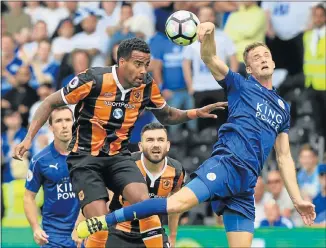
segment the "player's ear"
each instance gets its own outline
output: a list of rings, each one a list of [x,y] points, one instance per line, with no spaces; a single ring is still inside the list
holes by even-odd
[[[251,67],[246,65],[246,70],[247,74],[251,74],[252,72]]]
[[[171,150],[170,149],[170,141],[167,141],[167,151]]]
[[[142,145],[142,143],[140,142],[138,142],[138,145],[140,152],[143,152]]]

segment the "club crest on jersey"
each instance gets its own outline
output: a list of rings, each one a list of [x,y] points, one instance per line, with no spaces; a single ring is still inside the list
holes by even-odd
[[[172,187],[172,183],[170,179],[164,179],[162,183],[162,187],[165,191],[166,190]]]
[[[141,93],[138,89],[138,91],[134,91],[132,95],[132,101],[135,102],[140,102],[141,100]]]
[[[84,193],[82,189],[78,194],[79,199],[81,202],[84,198],[84,196],[85,198]]]
[[[280,106],[281,107],[285,110],[285,106],[283,101],[280,99],[278,99],[278,103]]]
[[[121,119],[123,115],[123,113],[122,109],[118,108],[114,110],[113,113],[113,117],[116,119]]]

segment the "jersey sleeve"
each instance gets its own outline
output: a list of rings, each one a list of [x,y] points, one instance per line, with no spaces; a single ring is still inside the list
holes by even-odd
[[[151,87],[150,99],[148,105],[145,107],[148,109],[162,109],[166,104],[166,102],[162,95],[161,95],[159,87],[155,81],[153,80]]]
[[[42,185],[43,177],[41,173],[40,165],[38,161],[34,161],[33,158],[30,163],[26,178],[25,188],[35,193],[37,193]]]
[[[284,124],[283,124],[279,130],[279,133],[289,133],[290,125],[290,116],[289,114],[288,120],[286,120]]]
[[[77,103],[86,97],[91,92],[94,82],[93,77],[89,69],[86,71],[81,73],[74,77],[66,86],[61,89],[61,93],[63,101],[67,104],[75,104]]]
[[[242,85],[242,81],[245,80],[244,77],[239,74],[234,72],[229,69],[228,73],[227,74],[223,80],[218,81],[218,82],[225,90],[226,88],[228,93],[235,92],[240,90]]]
[[[176,185],[174,189],[173,190],[174,193],[178,191],[184,186],[185,180],[185,171],[182,167],[182,170],[180,176]]]

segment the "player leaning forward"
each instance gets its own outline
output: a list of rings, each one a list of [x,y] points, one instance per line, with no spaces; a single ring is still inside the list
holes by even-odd
[[[198,36],[201,43],[201,57],[217,81],[227,90],[228,98],[229,114],[227,122],[220,128],[218,141],[214,146],[212,156],[204,162],[192,176],[193,180],[175,194],[165,199],[152,199],[141,202],[116,211],[110,214],[96,218],[101,224],[88,230],[89,225],[94,219],[81,222],[77,230],[78,234],[82,237],[89,235],[89,230],[104,229],[118,222],[132,220],[136,217],[140,219],[155,214],[167,214],[184,212],[204,201],[210,200],[214,211],[218,214],[222,214],[229,244],[230,247],[250,247],[253,238],[255,211],[253,194],[257,178],[268,155],[275,144],[278,164],[288,192],[295,207],[302,217],[305,224],[311,225],[315,218],[314,205],[302,199],[297,184],[294,163],[291,156],[289,145],[288,132],[290,124],[290,111],[289,106],[276,92],[272,85],[272,76],[275,65],[269,50],[264,44],[255,43],[247,47],[244,52],[244,59],[249,78],[245,79],[240,75],[231,71],[216,55],[216,49],[214,37],[214,23],[203,23],[198,26]]]
[[[107,213],[106,203],[108,199],[107,187],[118,195],[122,194],[124,199],[132,204],[149,198],[148,191],[144,178],[131,157],[127,147],[131,131],[140,114],[145,107],[151,109],[161,123],[168,125],[178,124],[197,117],[208,118],[218,117],[210,112],[217,109],[224,109],[225,103],[218,103],[209,105],[202,108],[184,111],[168,106],[160,93],[159,88],[147,72],[150,61],[150,51],[146,42],[137,38],[123,40],[117,51],[118,66],[90,68],[76,77],[65,87],[51,95],[43,102],[36,112],[24,141],[16,147],[14,153],[14,158],[20,159],[26,150],[30,148],[32,139],[48,118],[53,108],[68,104],[77,104],[75,111],[75,122],[73,126],[73,137],[69,147],[71,151],[67,158],[73,189],[79,199],[81,207],[86,218],[102,215]],[[152,215],[153,221],[147,218],[147,227],[152,228],[161,227],[159,217]],[[156,245],[161,248],[163,244],[162,235],[158,235]],[[103,240],[104,232],[94,234],[93,239]]]

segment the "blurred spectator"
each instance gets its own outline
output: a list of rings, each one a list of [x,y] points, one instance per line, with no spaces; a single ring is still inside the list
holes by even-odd
[[[254,42],[265,42],[265,29],[266,25],[265,14],[261,8],[257,6],[257,2],[253,1],[246,1],[239,3],[239,8],[240,9],[230,14],[224,30],[227,35],[231,38],[234,43],[236,47],[237,53],[237,59],[241,62],[239,72],[240,73],[245,76],[246,72],[245,65],[243,59],[243,52],[246,46]]]
[[[263,199],[265,187],[263,180],[261,176],[259,176],[256,184],[254,193],[255,207],[255,224],[254,222],[255,228],[258,228],[262,220],[266,218],[264,210],[264,199]]]
[[[78,33],[83,31],[81,25],[82,16],[81,15],[78,11],[78,2],[76,1],[64,1],[64,6],[65,6],[69,13],[68,18],[71,19],[74,25],[74,29],[75,33]]]
[[[28,227],[29,225],[26,217],[25,217],[23,204],[24,194],[25,190],[24,189],[25,182],[28,169],[28,165],[27,152],[22,161],[12,159],[10,166],[11,166],[11,170],[14,180],[2,184],[2,192],[4,200],[4,205],[6,209],[5,214],[2,220],[2,227],[8,227],[12,228],[23,227]],[[38,207],[42,206],[43,202],[43,192],[39,193],[36,198],[36,202]],[[39,221],[41,220],[40,209],[38,209],[39,215]]]
[[[194,108],[193,97],[193,89],[192,85],[186,85],[186,82],[184,78],[182,67],[182,55],[183,47],[177,45],[173,43],[168,39],[163,30],[159,30],[150,41],[151,56],[152,56],[151,66],[153,71],[153,77],[158,84],[160,85],[162,94],[170,106],[181,109],[190,109]],[[170,135],[173,136],[177,133],[181,126],[182,125],[169,126]],[[196,131],[196,120],[188,121],[187,123],[188,128],[194,132]]]
[[[287,218],[281,215],[280,209],[278,205],[275,200],[271,200],[267,202],[264,207],[264,211],[266,216],[266,219],[263,219],[260,224],[260,227],[283,227],[291,229],[293,226],[292,222]]]
[[[48,37],[51,38],[55,31],[59,23],[62,19],[68,18],[69,14],[68,10],[64,7],[59,7],[58,5],[58,1],[44,1],[46,7],[42,12],[42,16],[41,14],[40,20],[44,20],[47,25],[48,31]]]
[[[35,24],[39,19],[40,21],[44,13],[45,7],[41,5],[40,1],[26,1],[26,7],[24,8],[24,12],[30,16],[31,18],[32,23]]]
[[[6,94],[11,88],[15,86],[16,82],[14,75],[15,76],[19,68],[22,64],[23,63],[15,54],[15,43],[12,36],[8,34],[4,34],[1,38],[1,52],[2,50],[1,61],[2,70],[1,77],[1,91],[2,95]]]
[[[89,55],[92,59],[91,65],[92,67],[97,66],[105,66],[106,55],[108,46],[107,40],[108,41],[107,37],[100,34],[96,32],[97,21],[97,17],[94,12],[88,11],[87,15],[85,14],[84,18],[81,23],[83,30],[83,32],[78,33],[72,37],[72,45],[74,49],[81,49],[86,50]]]
[[[51,44],[49,40],[44,40],[39,42],[37,52],[32,62],[32,67],[34,75],[38,84],[37,86],[42,84],[45,83],[55,83],[56,73],[57,75],[59,65],[57,61],[54,60],[51,54]]]
[[[224,27],[227,21],[230,14],[234,11],[238,10],[238,2],[224,1],[215,1],[213,5],[214,9],[218,14],[218,23],[220,24],[219,27],[222,28]]]
[[[120,15],[122,2],[108,2],[104,1],[100,3],[100,7],[102,10],[102,14],[101,12],[102,18],[98,21],[97,28],[97,32],[101,33],[102,35],[106,34],[109,36],[113,35],[110,32],[110,27],[114,27],[114,26],[118,25],[120,19]]]
[[[18,53],[18,56],[22,59],[25,64],[30,64],[36,53],[38,49],[38,43],[43,40],[47,39],[48,35],[47,26],[45,22],[41,20],[37,21],[33,28],[31,37],[32,41],[22,46]]]
[[[267,176],[267,180],[268,190],[270,192],[266,192],[264,196],[265,198],[265,202],[269,201],[273,199],[275,200],[280,209],[281,215],[287,218],[290,218],[293,210],[294,210],[294,207],[289,195],[288,194],[285,188],[279,171],[273,170],[275,171],[270,171]]]
[[[71,57],[71,64],[73,68],[73,73],[69,75],[62,80],[62,84],[61,87],[63,87],[67,85],[76,75],[84,71],[90,67],[90,58],[87,52],[83,50],[76,50],[72,52]]]
[[[135,16],[135,15],[125,21],[125,27],[128,28],[129,31],[135,34],[135,36],[146,41],[147,42],[149,42],[150,38],[154,35],[154,27],[153,23],[151,23],[149,18],[146,16],[139,15]]]
[[[318,162],[318,155],[316,151],[308,144],[306,144],[301,147],[299,154],[299,162],[301,166],[301,168],[297,175],[298,180],[298,184],[300,188],[301,191],[305,191],[309,196],[311,200],[319,191],[318,172],[317,164]]]
[[[3,112],[3,121],[6,129],[1,135],[1,145],[2,150],[1,154],[3,155],[3,162],[4,164],[2,174],[3,172],[3,182],[9,182],[14,179],[12,175],[10,165],[13,160],[12,157],[12,149],[22,141],[27,133],[27,130],[21,125],[22,123],[21,115],[18,111],[11,109],[5,109]]]
[[[326,36],[325,38],[326,30],[326,11],[324,6],[321,4],[314,8],[312,19],[313,19],[313,30],[307,31],[304,34],[303,40],[304,44],[304,73],[306,78],[305,81],[305,86],[309,88],[311,101],[314,101],[314,114],[316,121],[317,125],[318,133],[324,136],[326,141],[326,71],[326,63],[325,65],[326,57]]]
[[[9,8],[9,12],[4,14],[4,20],[6,24],[6,26],[7,32],[13,35],[16,33],[20,32],[21,29],[27,27],[27,28],[31,28],[32,26],[31,19],[28,15],[23,12],[23,2],[21,1],[7,1],[7,4]]]
[[[12,89],[5,95],[1,98],[2,107],[7,106],[7,108],[17,109],[22,116],[23,123],[22,126],[26,127],[28,123],[28,119],[29,111],[30,107],[38,100],[38,97],[35,90],[30,87],[29,84],[31,77],[31,72],[29,66],[21,66],[18,71],[15,77],[16,79],[17,85]]]
[[[309,27],[309,17],[311,14],[311,7],[316,3],[312,2],[300,2],[278,1],[276,2],[262,1],[262,7],[265,11],[267,16],[267,44],[271,50],[276,66],[276,68],[285,68],[291,76],[303,72],[303,56],[304,52],[303,47],[303,32]]]
[[[226,97],[223,89],[216,81],[202,60],[200,54],[200,43],[197,41],[183,49],[183,55],[184,59],[183,64],[183,70],[185,79],[188,86],[188,92],[194,95],[195,103],[195,107],[199,108],[205,105],[217,102],[218,101],[224,101]],[[231,70],[237,72],[238,70],[238,62],[236,58],[236,50],[232,40],[222,31],[216,28],[215,32],[215,36],[217,55],[223,61],[229,64]],[[218,119],[199,119],[197,120],[199,132],[200,131],[208,127],[214,127],[218,129],[226,120],[226,112],[221,112]],[[198,17],[201,23],[209,21],[215,23],[215,15],[214,10],[210,7],[203,7],[199,9]]]
[[[16,50],[15,48],[15,53],[18,53],[20,48],[25,44],[30,42],[31,40],[31,29],[27,28],[22,28],[19,33],[16,33],[14,37],[15,41],[17,45]]]
[[[320,164],[318,167],[319,180],[320,184],[320,192],[313,200],[313,204],[315,205],[315,209],[317,217],[321,214],[324,213],[325,215],[326,207],[326,164],[324,163],[325,164]],[[325,219],[326,221],[326,216]]]
[[[54,57],[57,61],[61,61],[61,60],[65,53],[69,53],[73,50],[72,43],[72,38],[74,34],[74,26],[71,19],[63,19],[65,20],[61,20],[58,26],[57,31],[58,37],[54,38],[52,42],[52,52]]]
[[[120,17],[119,21],[116,26],[109,27],[106,29],[109,36],[113,36],[116,33],[120,31],[125,31],[124,28],[124,22],[128,19],[133,16],[132,8],[130,4],[123,4],[120,9]]]

